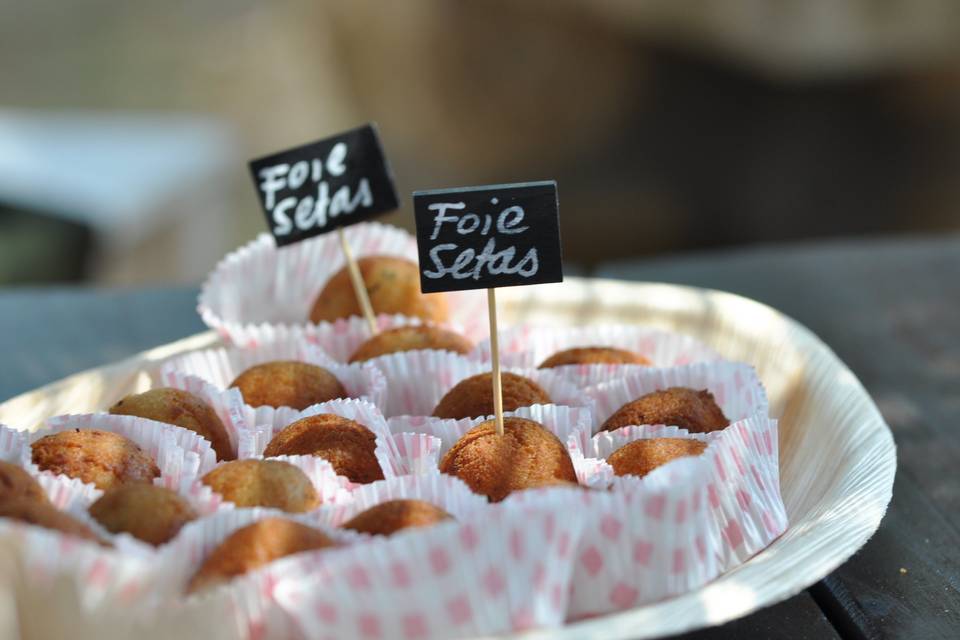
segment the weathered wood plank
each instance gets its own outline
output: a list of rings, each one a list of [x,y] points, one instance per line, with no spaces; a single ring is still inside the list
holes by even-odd
[[[960,633],[960,485],[955,465],[960,456],[960,402],[956,390],[960,364],[960,239],[948,238],[922,240],[837,242],[698,254],[687,257],[608,265],[596,275],[687,284],[726,290],[763,301],[804,323],[828,343],[858,376],[874,397],[894,432],[898,447],[899,470],[892,505],[875,538],[856,556],[813,591],[820,603],[845,610],[846,619],[834,621],[850,637],[958,637]]]
[[[680,636],[684,640],[739,640],[747,638],[769,640],[837,640],[841,638],[811,596],[805,592],[776,605],[767,608],[747,617],[732,621],[719,627],[701,630]]]
[[[102,290],[75,288],[0,289],[0,399],[5,399],[82,370],[116,361],[143,350],[197,333],[205,328],[195,310],[197,291],[191,287],[137,290]]]

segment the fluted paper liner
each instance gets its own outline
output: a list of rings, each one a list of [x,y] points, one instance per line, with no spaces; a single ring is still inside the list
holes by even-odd
[[[331,527],[339,527],[358,514],[376,505],[390,500],[413,499],[425,501],[444,510],[457,520],[464,520],[489,505],[485,498],[473,493],[467,485],[456,477],[436,474],[423,477],[407,476],[393,478],[359,486],[351,495],[352,500],[341,504],[324,505],[314,513],[316,521]]]
[[[242,397],[238,389],[219,388],[200,377],[171,371],[169,375],[160,375],[161,384],[191,393],[209,405],[225,427],[229,440],[233,455],[236,455],[239,436],[239,432],[244,426],[242,409],[243,405]]]
[[[173,542],[162,549],[157,559],[166,565],[170,582],[173,586],[173,607],[205,607],[212,602],[224,602],[233,619],[222,620],[235,630],[228,636],[253,640],[263,637],[291,637],[293,630],[289,617],[274,603],[273,592],[280,580],[304,580],[316,567],[314,558],[331,550],[301,553],[281,558],[217,586],[195,594],[186,594],[185,590],[189,581],[209,554],[234,531],[257,521],[273,517],[295,521],[317,528],[339,544],[348,545],[361,541],[365,538],[353,532],[324,527],[308,514],[290,514],[275,509],[257,508],[239,508],[220,511],[210,516],[187,524]]]
[[[523,324],[511,326],[499,332],[499,342],[501,360],[504,365],[520,368],[537,368],[546,359],[560,351],[580,347],[606,347],[624,349],[644,357],[656,367],[671,367],[700,362],[722,360],[720,354],[710,347],[687,335],[639,325],[594,325],[579,327],[536,326]],[[567,365],[555,368],[574,375],[583,385],[595,384],[583,376],[593,367],[610,368],[624,365]],[[476,358],[486,362],[491,360],[489,339],[478,344],[474,354]]]
[[[473,375],[490,372],[490,365],[455,353],[432,350],[392,353],[369,360],[370,364],[382,371],[387,381],[387,398],[384,412],[387,417],[404,416],[430,415],[444,394],[462,380]],[[557,373],[546,370],[527,370],[505,369],[510,372],[525,376],[537,383],[546,391],[555,405],[581,407],[589,407],[592,401],[589,396]]]
[[[563,623],[570,585],[570,555],[578,539],[581,526],[579,518],[564,518],[544,508],[529,506],[515,510],[491,506],[466,521],[445,523],[413,532],[401,532],[388,538],[377,537],[350,549],[318,557],[318,570],[309,579],[282,581],[274,591],[274,597],[306,637],[454,638],[501,633],[539,627],[555,627]]]
[[[270,361],[291,360],[304,362],[327,369],[339,380],[349,397],[367,400],[378,406],[383,406],[386,392],[384,379],[380,371],[369,365],[360,363],[348,365],[336,362],[320,349],[299,337],[283,336],[249,349],[229,348],[218,348],[194,351],[167,360],[161,367],[161,378],[166,384],[177,385],[188,384],[189,377],[196,377],[209,383],[218,389],[235,392],[240,401],[240,428],[273,423],[277,420],[284,420],[297,411],[290,407],[275,408],[268,406],[254,407],[244,402],[238,389],[227,389],[237,377],[250,367]]]
[[[360,346],[372,337],[365,318],[357,316],[331,321],[309,326],[309,331],[294,327],[277,327],[273,329],[274,335],[302,335],[305,341],[321,349],[337,362],[347,362]],[[466,332],[464,328],[454,324],[426,322],[419,318],[409,316],[380,314],[376,317],[380,331],[405,326],[434,326],[451,331],[466,337]]]
[[[275,435],[288,425],[302,418],[322,414],[335,414],[362,424],[373,432],[376,438],[375,454],[385,477],[393,477],[403,472],[404,466],[385,419],[380,411],[372,403],[360,400],[346,399],[317,404],[299,412],[288,408],[280,409],[270,413],[273,422],[262,422],[255,428],[242,431],[239,449],[239,458],[261,457],[266,447]]]
[[[284,455],[267,458],[271,460],[277,460],[289,463],[300,469],[310,481],[316,491],[320,504],[349,502],[353,500],[351,493],[352,484],[347,478],[338,475],[330,463],[322,458],[310,455]],[[203,483],[203,478],[198,478],[191,485],[185,493],[199,496],[208,494],[212,496],[211,501],[217,503],[219,509],[227,509],[236,507],[233,503]],[[249,456],[255,459],[263,459],[263,456]],[[219,466],[230,462],[222,462]]]
[[[229,254],[219,263],[204,283],[198,301],[198,310],[204,322],[227,342],[244,347],[254,347],[271,338],[278,327],[296,328],[295,334],[310,338],[318,335],[315,326],[309,320],[310,311],[317,296],[329,279],[345,265],[342,249],[334,233],[321,235],[278,249],[272,236],[262,233],[257,239]],[[418,259],[416,239],[404,230],[388,225],[372,222],[345,227],[344,232],[355,256],[386,255],[406,258],[416,263]],[[451,324],[462,327],[466,335],[475,342],[487,336],[486,299],[482,291],[447,292]]]
[[[27,434],[27,443],[31,444],[46,435],[76,429],[93,429],[113,432],[128,438],[140,446],[156,463],[161,473],[158,484],[176,490],[209,471],[216,463],[216,457],[208,441],[192,431],[172,425],[133,416],[105,414],[78,414],[55,416],[46,420],[43,427]]]
[[[599,428],[608,418],[624,405],[646,394],[672,387],[685,387],[697,390],[706,389],[712,393],[716,402],[731,423],[756,415],[767,415],[769,410],[767,396],[754,368],[747,364],[732,362],[710,362],[667,368],[644,367],[635,369],[629,373],[615,375],[612,380],[587,388],[584,392],[593,399],[595,414],[595,430]]]

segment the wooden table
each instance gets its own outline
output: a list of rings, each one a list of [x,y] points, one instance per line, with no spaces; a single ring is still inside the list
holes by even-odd
[[[899,466],[892,505],[875,537],[852,559],[822,582],[789,600],[722,627],[689,634],[688,638],[708,639],[733,638],[960,638],[960,345],[960,238],[822,243],[721,252],[605,265],[595,275],[686,284],[728,290],[768,303],[807,325],[836,350],[871,392],[894,431],[898,446]],[[94,289],[0,290],[0,400],[86,368],[98,366],[205,329],[195,313],[196,290],[183,288],[106,292]]]

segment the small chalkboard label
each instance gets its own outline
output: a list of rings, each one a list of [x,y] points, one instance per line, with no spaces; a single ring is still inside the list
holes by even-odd
[[[413,193],[422,288],[423,293],[536,284],[563,281],[559,230],[557,186],[555,181],[535,182],[425,191]]]
[[[249,164],[269,226],[278,246],[286,245],[368,219],[375,215],[398,208],[398,198],[375,127],[369,124],[334,136],[253,160]]]

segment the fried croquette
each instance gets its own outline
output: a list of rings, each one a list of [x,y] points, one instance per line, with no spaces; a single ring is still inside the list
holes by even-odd
[[[464,337],[452,331],[431,326],[422,325],[398,327],[383,331],[364,342],[356,350],[350,358],[350,362],[359,362],[383,355],[398,352],[430,349],[450,351],[462,354],[467,354],[473,349],[473,345]]]
[[[48,498],[43,488],[27,471],[12,463],[0,461],[0,502],[17,498],[30,499],[41,502],[48,502]]]
[[[230,386],[238,388],[247,404],[254,406],[291,407],[301,411],[314,404],[348,396],[341,383],[333,374],[324,368],[303,362],[291,361],[272,361],[253,366],[239,375]]]
[[[187,586],[187,593],[194,593],[228,581],[280,558],[305,551],[336,547],[337,543],[320,531],[301,523],[281,518],[266,518],[236,530],[209,554]]]
[[[627,350],[609,347],[590,346],[573,348],[560,351],[545,359],[538,367],[542,369],[568,365],[599,364],[625,364],[652,365],[651,361],[640,355]]]
[[[275,435],[264,451],[264,457],[283,455],[312,455],[320,457],[330,462],[337,474],[347,477],[352,482],[365,484],[385,478],[375,455],[376,445],[375,435],[364,425],[335,414],[320,414],[303,418],[289,425]]]
[[[550,484],[554,481],[578,482],[568,451],[557,437],[537,422],[515,417],[505,417],[503,436],[497,436],[494,420],[489,420],[473,428],[460,438],[444,456],[439,465],[440,472],[459,477],[476,493],[487,496],[490,501],[496,502],[502,500],[513,491]]]
[[[91,505],[88,510],[91,516],[108,531],[112,533],[125,532],[142,541],[155,546],[159,546],[172,540],[186,523],[197,518],[197,514],[186,500],[174,491],[163,487],[144,483],[136,483],[119,486],[108,491]]]
[[[141,482],[151,483],[160,474],[160,470],[152,459],[133,441],[119,434],[99,430],[76,429],[44,436],[32,444],[32,460],[40,469],[63,474],[94,485],[104,491],[123,484]]]
[[[616,450],[607,458],[607,462],[612,466],[617,476],[634,475],[642,477],[657,467],[677,458],[691,456],[698,456],[706,450],[706,443],[697,440],[674,438],[653,438],[634,441]]]
[[[647,394],[622,406],[602,424],[601,430],[614,430],[623,426],[661,424],[680,427],[695,433],[704,433],[722,429],[728,426],[729,422],[709,391],[705,390],[696,390],[683,387],[673,387]]]
[[[494,414],[494,408],[491,373],[483,373],[462,380],[445,394],[432,413],[433,417],[453,419],[484,417]],[[545,390],[533,381],[523,376],[508,372],[503,372],[501,378],[503,411],[512,411],[518,408],[538,404],[549,404],[551,399]]]
[[[341,526],[344,528],[372,535],[383,535],[388,536],[400,530],[408,528],[427,527],[451,519],[451,515],[442,509],[426,501],[409,499],[398,499],[384,502],[374,506],[358,514]]]
[[[109,409],[110,414],[134,416],[174,425],[193,431],[210,442],[218,460],[226,460],[235,458],[227,431],[222,422],[210,406],[195,395],[183,390],[172,388],[157,388],[138,394],[128,395]]]
[[[419,318],[434,322],[445,322],[448,317],[448,306],[446,296],[441,293],[425,294],[421,292],[419,267],[413,262],[403,258],[388,256],[366,256],[357,261],[374,313],[397,314]],[[310,315],[311,322],[317,323],[362,314],[348,270],[345,266],[328,281],[314,302]]]
[[[0,501],[0,518],[8,518],[59,532],[68,535],[98,543],[105,546],[110,546],[103,541],[86,525],[64,512],[60,511],[48,502],[42,502],[32,498],[12,497],[7,500]]]
[[[244,459],[225,463],[213,469],[202,478],[202,482],[238,507],[270,507],[289,512],[306,512],[316,507],[320,501],[315,488],[305,473],[293,464],[279,460]]]

